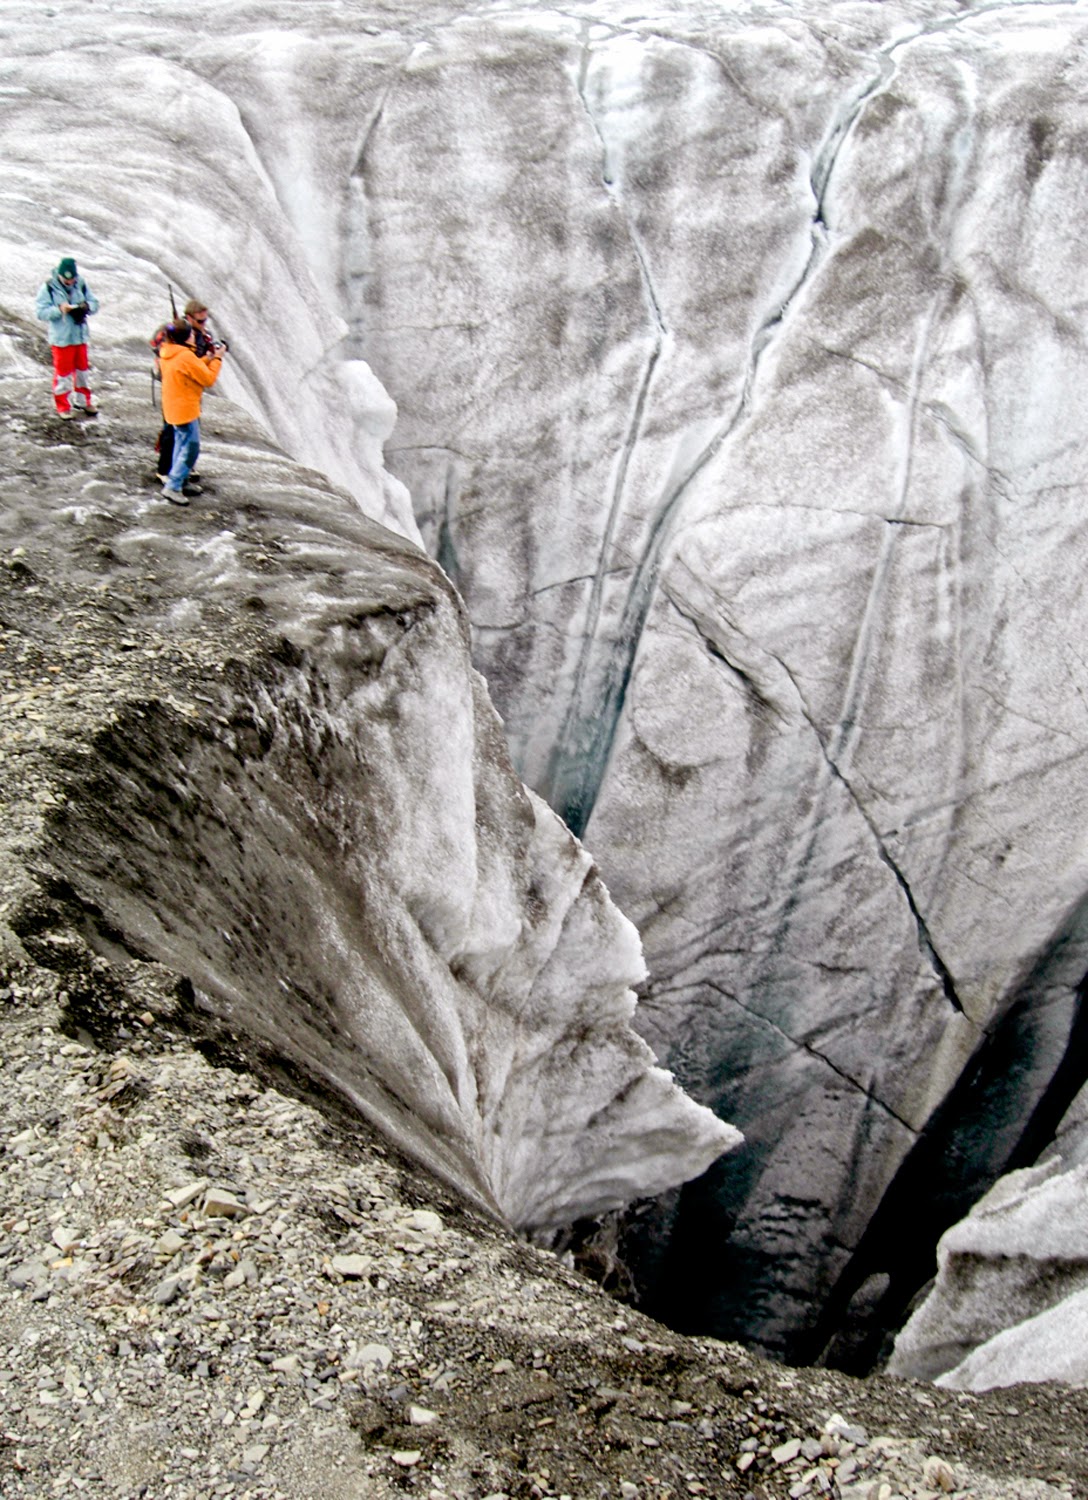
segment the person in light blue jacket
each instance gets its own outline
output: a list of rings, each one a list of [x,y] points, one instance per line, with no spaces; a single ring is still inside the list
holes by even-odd
[[[73,417],[72,404],[88,416],[97,416],[97,411],[90,384],[87,318],[98,311],[100,304],[79,273],[74,258],[64,257],[37,294],[36,315],[48,325],[54,370],[52,387],[57,415],[67,421]]]

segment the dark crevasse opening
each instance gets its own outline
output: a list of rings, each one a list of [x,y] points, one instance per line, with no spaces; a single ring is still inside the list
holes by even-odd
[[[623,1244],[645,1309],[679,1330],[757,1345],[773,1356],[795,1365],[827,1364],[854,1374],[866,1374],[883,1364],[914,1300],[935,1274],[937,1242],[1006,1172],[1032,1164],[1047,1152],[1088,1071],[1088,901],[1080,904],[980,1043],[956,1086],[934,1113],[899,1167],[855,1247],[839,1247],[841,1270],[829,1282],[828,1295],[803,1306],[792,1292],[788,1253],[733,1232],[760,1174],[760,1151],[746,1148],[719,1161],[664,1204],[628,1217]],[[729,1117],[744,1129],[744,1119],[734,1107]]]
[[[666,1206],[666,1221],[654,1210],[642,1221],[634,1217],[627,1225],[623,1250],[632,1267],[642,1309],[666,1324],[692,1336],[704,1335],[760,1345],[765,1351],[789,1360],[789,1349],[777,1346],[773,1330],[781,1323],[783,1268],[777,1254],[749,1243],[741,1244],[733,1237],[737,1216],[757,1171],[757,1162],[742,1149],[732,1161],[720,1160],[698,1179],[685,1185]]]
[[[855,1374],[867,1373],[884,1361],[914,1299],[935,1273],[937,1242],[1007,1171],[1033,1163],[1052,1141],[1055,1127],[1084,1080],[1085,1044],[1088,1040],[1088,1011],[1083,1003],[1088,981],[1082,981],[1074,995],[1056,995],[1041,1003],[1027,996],[1018,1000],[985,1039],[956,1088],[935,1115],[891,1183],[847,1267],[809,1333],[797,1343],[799,1363],[823,1362]]]

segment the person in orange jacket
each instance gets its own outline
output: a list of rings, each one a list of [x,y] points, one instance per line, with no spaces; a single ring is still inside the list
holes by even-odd
[[[174,430],[173,460],[169,473],[164,479],[164,495],[174,504],[187,505],[186,482],[198,459],[200,450],[200,416],[203,391],[214,384],[219,374],[226,345],[217,344],[201,358],[195,353],[196,333],[192,325],[184,319],[167,327],[166,336],[158,351],[161,371],[163,417]]]
[[[198,298],[190,298],[183,308],[183,319],[194,326],[196,336],[194,348],[197,356],[201,358],[212,349],[215,341],[207,328],[207,321],[210,314],[205,304]],[[169,473],[173,458],[173,427],[164,420],[156,445],[157,460],[156,469],[161,482],[165,482],[165,478]],[[170,323],[163,322],[148,341],[153,355],[153,382],[160,382],[159,352]],[[194,485],[200,481],[195,469],[190,473],[190,484]],[[177,321],[176,311],[173,321]]]

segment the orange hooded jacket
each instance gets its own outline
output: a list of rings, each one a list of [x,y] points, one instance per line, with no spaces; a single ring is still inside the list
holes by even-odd
[[[223,361],[217,356],[207,363],[197,357],[190,347],[164,341],[158,351],[162,381],[162,405],[164,421],[175,426],[191,422],[200,418],[203,389],[214,385]]]

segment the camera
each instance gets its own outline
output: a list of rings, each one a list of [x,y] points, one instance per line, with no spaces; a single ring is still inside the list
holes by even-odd
[[[213,350],[217,352],[220,351],[229,352],[229,342],[225,339],[217,340],[213,343]]]
[[[78,324],[82,324],[86,319],[88,312],[88,305],[83,302],[69,306],[69,316]]]

